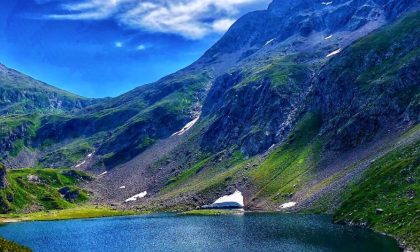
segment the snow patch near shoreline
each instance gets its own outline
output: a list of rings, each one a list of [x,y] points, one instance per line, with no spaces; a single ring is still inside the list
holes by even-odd
[[[293,207],[298,203],[294,202],[288,202],[283,204],[280,206],[283,210],[284,209]]]
[[[143,198],[147,195],[147,191],[143,191],[145,192],[142,192],[131,197],[125,200],[125,202],[129,202],[136,201],[139,199]]]
[[[209,205],[203,206],[203,208],[243,208],[244,206],[244,198],[242,194],[239,190],[237,190],[232,194],[223,196],[216,200],[213,204]]]
[[[196,118],[190,122],[185,125],[180,131],[176,132],[171,136],[173,136],[177,135],[178,136],[183,135],[185,133],[194,126],[199,119],[201,117],[198,117]]]

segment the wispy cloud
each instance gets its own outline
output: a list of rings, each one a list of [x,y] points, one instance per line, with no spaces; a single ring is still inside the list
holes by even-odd
[[[268,4],[271,0],[143,0],[82,0],[78,2],[60,4],[61,13],[47,14],[46,18],[56,19],[79,20],[93,20],[114,19],[121,25],[134,29],[140,29],[155,32],[177,34],[190,39],[199,39],[211,33],[218,33],[226,31],[233,23],[238,14],[242,8],[257,3],[264,3]]]
[[[146,50],[148,46],[145,45],[145,44],[141,44],[137,46],[136,49],[136,50],[141,51]]]

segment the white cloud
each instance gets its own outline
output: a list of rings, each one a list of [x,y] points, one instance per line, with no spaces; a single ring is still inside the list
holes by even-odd
[[[177,34],[192,39],[199,39],[210,33],[218,33],[226,31],[233,23],[238,14],[242,8],[257,3],[264,3],[268,4],[271,0],[142,0],[81,0],[80,2],[63,4],[59,5],[65,13],[47,15],[47,18],[57,19],[80,20],[91,20],[114,19],[121,25],[134,29],[140,29],[155,32]]]
[[[147,47],[147,46],[143,44],[141,44],[137,46],[136,49],[137,50],[142,51],[148,48]]]
[[[235,20],[228,18],[224,19],[220,19],[215,21],[212,25],[213,30],[219,32],[224,32],[228,30],[232,25],[235,21]]]

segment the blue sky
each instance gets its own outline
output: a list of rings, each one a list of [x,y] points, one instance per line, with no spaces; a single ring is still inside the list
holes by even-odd
[[[6,65],[47,83],[86,97],[94,97],[117,96],[137,86],[155,81],[164,76],[188,65],[200,57],[211,45],[215,43],[237,18],[249,11],[266,8],[270,0],[9,0],[0,2],[0,62]]]

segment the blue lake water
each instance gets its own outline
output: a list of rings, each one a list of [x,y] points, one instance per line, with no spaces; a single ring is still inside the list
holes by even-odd
[[[396,241],[388,237],[363,229],[353,227],[331,224],[330,216],[283,214],[264,214],[248,213],[243,215],[223,216],[183,216],[171,214],[166,214],[81,220],[15,223],[0,226],[0,236],[27,246],[36,251],[60,252],[73,251],[109,251],[113,252],[154,251],[280,251],[358,251],[399,251]]]

